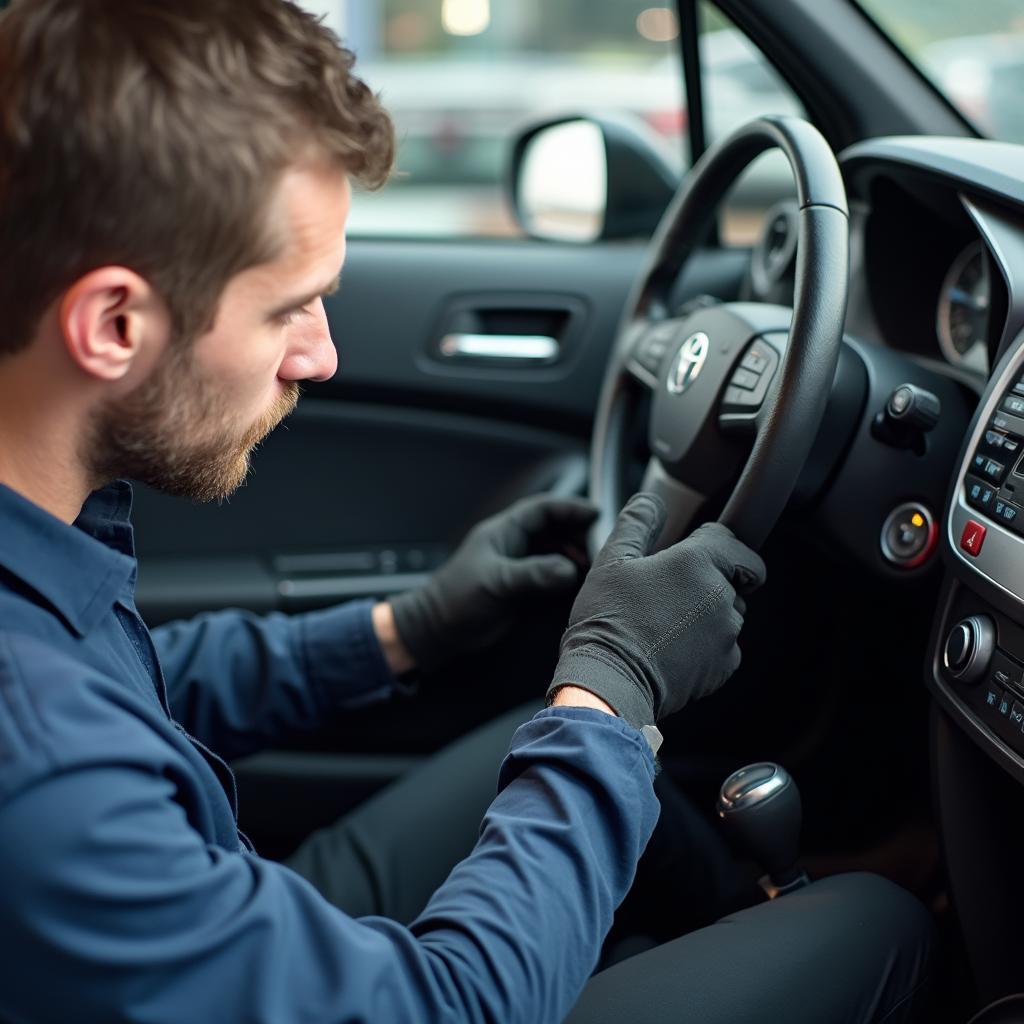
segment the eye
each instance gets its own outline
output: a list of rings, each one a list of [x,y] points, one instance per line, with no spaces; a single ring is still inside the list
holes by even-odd
[[[277,324],[282,327],[287,326],[295,322],[301,315],[308,315],[308,310],[304,307],[297,307],[282,314],[275,318]]]

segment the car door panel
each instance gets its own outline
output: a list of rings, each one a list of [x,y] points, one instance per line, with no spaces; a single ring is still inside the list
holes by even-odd
[[[584,440],[547,429],[428,409],[409,410],[308,397],[286,424],[265,442],[247,484],[223,504],[196,504],[137,487],[135,516],[140,560],[137,602],[151,625],[203,609],[241,605],[257,611],[297,611],[352,597],[389,594],[420,582],[472,523],[523,494],[546,490],[575,494],[586,482]]]
[[[532,422],[585,432],[593,413],[604,365],[623,306],[646,253],[646,246],[634,243],[582,246],[529,242],[416,242],[361,240],[352,243],[340,291],[328,300],[327,310],[341,363],[333,380],[312,389],[310,393],[472,410],[521,422]],[[533,366],[453,364],[436,355],[439,342],[450,327],[452,312],[476,307],[521,311],[567,311],[571,316],[557,362]],[[748,255],[741,250],[708,249],[691,263],[677,290],[678,303],[700,292],[726,298],[738,294]]]

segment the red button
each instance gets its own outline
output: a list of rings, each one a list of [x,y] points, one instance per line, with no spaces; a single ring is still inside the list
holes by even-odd
[[[961,537],[960,542],[961,548],[973,556],[977,556],[981,551],[987,531],[985,526],[973,520],[968,520]]]

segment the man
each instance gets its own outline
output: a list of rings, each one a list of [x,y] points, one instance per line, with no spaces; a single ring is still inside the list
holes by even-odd
[[[563,556],[528,554],[541,534],[563,546],[581,535],[592,513],[583,502],[530,501],[482,525],[426,588],[382,605],[357,604],[289,619],[223,613],[149,634],[134,608],[129,477],[196,500],[225,497],[245,478],[252,447],[295,406],[300,381],[330,378],[338,363],[321,304],[343,265],[351,177],[379,185],[392,163],[391,124],[330,34],[285,0],[22,0],[0,17],[0,681],[0,944],[0,1018],[17,1021],[560,1021],[577,1002],[656,820],[654,722],[721,684],[737,664],[743,593],[762,580],[761,560],[718,525],[653,555],[664,512],[657,498],[640,495],[628,504],[577,597],[544,709],[515,733],[476,844],[411,921],[350,916],[323,897],[337,866],[318,844],[299,871],[261,859],[236,829],[233,778],[223,761],[396,689],[395,674],[487,636],[517,595],[577,581]],[[687,1006],[704,1019],[730,1019],[760,1003],[765,1019],[811,1020],[894,1018],[908,1007],[924,955],[920,909],[881,880],[846,879],[750,912],[597,975],[575,1011],[587,1020],[676,1018]],[[836,972],[811,1001],[794,997],[795,983]]]

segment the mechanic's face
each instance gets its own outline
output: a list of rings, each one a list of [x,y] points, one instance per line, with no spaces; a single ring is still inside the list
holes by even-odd
[[[100,409],[91,440],[92,460],[98,479],[130,476],[164,492],[203,501],[224,498],[233,492],[247,476],[252,449],[297,405],[301,380],[328,380],[337,369],[337,356],[329,332],[321,296],[335,288],[345,252],[345,226],[352,194],[345,174],[322,167],[288,170],[280,186],[275,217],[287,241],[279,258],[237,274],[224,291],[212,329],[192,341],[173,340],[148,378],[125,397]]]

